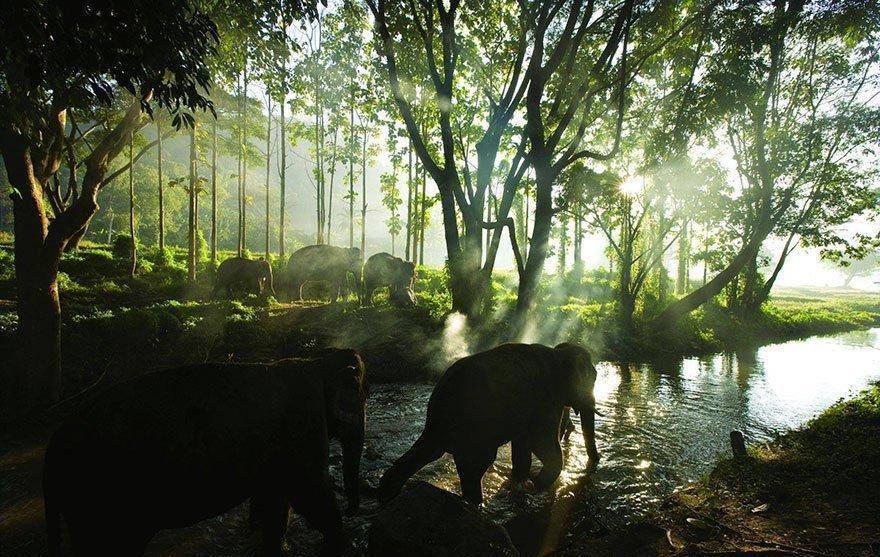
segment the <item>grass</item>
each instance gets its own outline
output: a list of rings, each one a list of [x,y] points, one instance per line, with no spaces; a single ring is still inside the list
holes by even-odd
[[[876,534],[880,529],[880,385],[874,385],[852,400],[838,402],[800,429],[788,433],[767,444],[750,448],[748,458],[721,460],[707,477],[673,495],[659,512],[656,521],[670,532],[669,538],[691,551],[746,551],[761,547],[779,547],[798,555],[803,548],[824,555],[872,555],[878,544]],[[695,520],[702,530],[696,533]]]
[[[114,245],[86,244],[77,252],[65,254],[60,265],[59,280],[62,302],[63,340],[66,392],[74,392],[107,375],[123,377],[160,367],[195,361],[272,359],[326,344],[349,345],[367,351],[376,362],[381,378],[389,380],[416,380],[430,377],[445,366],[448,340],[443,332],[452,305],[445,268],[419,267],[416,288],[418,307],[407,311],[389,307],[380,294],[376,308],[359,308],[354,302],[326,308],[324,302],[290,303],[251,295],[239,301],[211,300],[213,273],[208,262],[201,260],[196,284],[187,284],[184,249],[139,248],[140,268],[134,277],[128,275],[127,243],[121,240]],[[684,318],[676,329],[659,338],[638,331],[635,336],[624,335],[617,326],[612,277],[602,269],[585,273],[580,281],[552,276],[544,277],[537,309],[525,340],[552,344],[565,340],[578,340],[604,359],[631,360],[646,359],[659,354],[685,355],[715,352],[748,344],[757,344],[875,326],[880,322],[880,296],[848,291],[780,291],[753,322],[743,324],[723,308],[711,303]],[[474,350],[502,341],[516,298],[516,275],[511,272],[496,273],[484,305],[485,321],[467,330],[464,341]],[[17,324],[11,249],[0,245],[0,350],[15,350],[13,335]],[[274,257],[275,272],[280,274],[284,262]],[[221,260],[234,254],[224,251]],[[312,293],[321,296],[320,287]]]

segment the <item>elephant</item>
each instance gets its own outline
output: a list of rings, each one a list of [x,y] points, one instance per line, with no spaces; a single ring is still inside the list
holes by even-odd
[[[364,285],[362,299],[365,304],[371,305],[374,291],[378,288],[385,286],[389,287],[389,301],[395,305],[404,306],[414,305],[415,301],[412,289],[415,278],[415,264],[382,251],[369,257],[364,265],[363,280]]]
[[[311,281],[326,281],[330,283],[332,301],[335,303],[340,294],[347,296],[348,274],[353,273],[354,285],[360,285],[363,259],[359,248],[345,248],[327,245],[312,245],[300,249],[291,254],[286,270],[286,285],[290,298],[302,300],[302,288],[305,283]],[[354,287],[356,294],[360,291],[359,286]]]
[[[227,297],[231,297],[234,288],[242,288],[256,294],[260,294],[267,291],[275,296],[272,268],[269,262],[265,259],[253,260],[242,257],[233,257],[225,260],[218,266],[213,293],[214,298],[221,289],[225,289]]]
[[[141,555],[148,542],[159,530],[184,527],[228,511],[250,498],[252,510],[262,530],[262,555],[279,555],[290,506],[323,534],[325,554],[340,554],[347,546],[328,468],[328,439],[339,438],[343,455],[343,475],[349,515],[359,507],[359,469],[365,434],[366,374],[362,359],[354,350],[332,349],[312,359],[287,359],[267,364],[198,364],[152,373],[112,386],[71,415],[50,438],[44,459],[43,488],[50,555],[61,553],[61,518],[66,522],[72,546],[76,555]]]
[[[482,503],[481,479],[495,459],[498,447],[512,441],[512,480],[517,483],[526,483],[529,479],[532,453],[542,462],[542,469],[533,480],[535,488],[546,489],[559,477],[563,464],[560,436],[560,426],[566,405],[581,412],[585,444],[592,465],[598,460],[594,427],[595,400],[593,390],[597,374],[588,352],[577,344],[563,343],[554,348],[537,344],[509,343],[459,360],[447,369],[435,387],[429,400],[424,430],[414,445],[387,470],[380,479],[379,496],[386,500],[398,494],[406,481],[422,467],[448,453],[453,455],[464,499],[478,506]]]

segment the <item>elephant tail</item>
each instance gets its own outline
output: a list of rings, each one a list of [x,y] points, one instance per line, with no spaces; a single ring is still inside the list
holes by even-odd
[[[381,500],[385,501],[389,500],[398,494],[408,479],[426,465],[442,457],[445,452],[438,439],[426,429],[412,447],[391,466],[380,479],[379,490]]]

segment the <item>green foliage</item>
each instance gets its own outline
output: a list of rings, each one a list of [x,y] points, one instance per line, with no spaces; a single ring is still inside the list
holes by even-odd
[[[131,236],[127,234],[118,234],[114,239],[112,246],[112,254],[115,259],[119,261],[130,261],[132,256],[131,247]]]

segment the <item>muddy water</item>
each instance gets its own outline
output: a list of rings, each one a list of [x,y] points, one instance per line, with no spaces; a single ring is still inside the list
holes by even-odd
[[[743,430],[750,444],[769,440],[779,432],[799,426],[843,396],[848,397],[880,377],[880,329],[765,346],[748,352],[629,365],[601,362],[596,388],[598,407],[604,417],[597,418],[597,437],[602,460],[596,471],[585,471],[586,459],[580,429],[565,446],[566,466],[554,492],[534,493],[513,490],[505,483],[511,470],[509,446],[501,448],[496,462],[483,481],[487,513],[500,523],[506,524],[515,542],[528,554],[542,553],[565,544],[569,536],[595,535],[633,521],[651,510],[666,494],[708,472],[716,459],[728,450],[731,429]],[[430,385],[375,385],[369,402],[368,447],[362,473],[373,482],[391,462],[410,446],[422,429],[426,405],[432,389]],[[457,493],[458,482],[452,461],[447,455],[415,476]],[[348,525],[360,548],[364,547],[369,517],[354,518]],[[294,547],[318,539],[293,532],[290,541]],[[366,513],[370,514],[372,502],[366,501]]]

